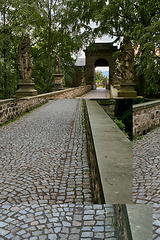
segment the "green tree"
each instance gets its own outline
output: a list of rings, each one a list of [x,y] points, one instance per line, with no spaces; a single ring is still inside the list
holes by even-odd
[[[95,82],[98,83],[102,83],[104,79],[104,77],[102,71],[95,71]]]
[[[3,1],[1,0],[0,3],[0,98],[9,98],[14,94],[17,89],[17,85],[19,77],[19,73],[17,67],[16,60],[17,62],[17,52],[18,46],[22,39],[23,34],[27,31],[29,32],[34,26],[34,17],[36,2],[32,5],[30,0],[23,1],[23,5],[20,0],[9,0]]]
[[[46,92],[51,91],[54,86],[55,60],[56,54],[60,52],[62,64],[62,70],[64,74],[68,81],[71,81],[69,74],[69,72],[73,72],[73,69],[71,69],[74,63],[74,60],[72,56],[73,53],[78,51],[81,46],[83,45],[82,40],[80,37],[81,33],[75,34],[71,26],[73,22],[69,22],[71,12],[68,12],[67,7],[68,1],[64,0],[60,1],[46,0],[40,0],[37,5],[37,9],[36,26],[32,32],[33,44],[31,52],[33,59],[34,65],[33,76],[35,80],[36,87],[39,92]]]
[[[149,96],[154,97],[160,93],[160,87],[159,83],[160,79],[160,74],[159,70],[160,64],[160,56],[157,56],[155,52],[156,48],[159,48],[160,40],[160,2],[157,0],[137,0],[139,1],[127,0],[120,1],[119,0],[109,1],[109,4],[104,5],[102,9],[102,14],[98,15],[96,21],[100,23],[99,28],[96,29],[96,31],[101,31],[102,34],[107,32],[112,36],[116,36],[118,40],[122,36],[126,35],[130,35],[133,41],[134,47],[140,47],[135,59],[136,74],[139,76],[139,80],[142,81],[143,91],[140,93],[145,96]],[[105,31],[105,25],[107,26],[106,29],[108,31]]]
[[[0,88],[1,94],[0,98],[5,98],[10,97],[15,93],[19,76],[16,63],[18,46],[26,32],[30,33],[31,41],[31,48],[30,52],[34,65],[33,74],[32,74],[35,79],[35,85],[38,91],[42,93],[43,92],[51,91],[54,84],[55,62],[55,57],[57,52],[61,52],[62,68],[65,76],[70,80],[69,73],[73,65],[74,61],[72,57],[73,52],[77,52],[82,45],[81,32],[78,33],[72,29],[69,19],[71,18],[72,11],[68,13],[67,5],[70,0],[62,0],[58,1],[48,0],[23,0],[25,1],[17,0],[7,0],[2,2],[2,0],[0,2]],[[84,36],[83,39],[85,41]]]
[[[91,22],[91,20],[97,24],[97,27],[91,33],[92,36],[98,36],[100,37],[104,34],[108,34],[112,37],[116,37],[116,41],[118,41],[125,35],[130,35],[133,42],[135,48],[139,45],[139,51],[136,57],[135,61],[136,73],[141,82],[144,78],[143,88],[144,90],[143,94],[153,96],[160,93],[160,88],[159,82],[160,78],[160,73],[159,69],[160,63],[160,56],[155,55],[155,49],[160,47],[160,4],[159,0],[112,0],[107,1],[105,0],[101,0],[97,1],[89,0],[81,2],[75,0],[73,4],[77,6],[75,10],[76,14],[74,13],[77,17],[80,16],[79,20],[83,23],[84,27]]]

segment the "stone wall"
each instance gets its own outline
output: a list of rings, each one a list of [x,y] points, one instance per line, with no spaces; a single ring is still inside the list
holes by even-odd
[[[82,86],[74,88],[70,88],[65,90],[57,91],[43,94],[31,97],[26,97],[19,99],[14,99],[14,98],[6,100],[0,100],[0,125],[10,120],[15,118],[20,115],[44,103],[49,99],[68,98],[75,98],[75,97],[87,92],[91,90],[91,85],[85,85],[87,86]]]
[[[125,240],[132,239],[132,236],[130,227],[129,222],[128,215],[127,211],[126,206],[125,204],[121,205],[123,204],[116,204],[115,206],[114,204],[115,218],[115,224],[116,232],[116,236],[118,240]]]
[[[98,103],[109,116],[113,121],[115,117],[115,110],[116,104],[116,100],[112,99],[108,99],[106,100],[97,100]]]
[[[20,115],[42,104],[46,102],[47,102],[47,100],[46,98],[36,97],[31,97],[27,99],[11,99],[0,101],[0,125],[10,120],[15,118]]]
[[[160,100],[155,100],[157,101],[153,101],[140,104],[137,104],[133,106],[133,136],[143,135],[158,126],[160,126]]]
[[[87,139],[87,150],[90,168],[91,174],[91,182],[93,199],[94,203],[99,204],[105,203],[108,204],[128,204],[132,203],[133,199],[132,182],[132,145],[125,135],[121,132],[119,128],[103,110],[96,101],[88,100],[88,98],[85,102],[86,133]]]

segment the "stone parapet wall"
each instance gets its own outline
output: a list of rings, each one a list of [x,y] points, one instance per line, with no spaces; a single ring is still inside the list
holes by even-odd
[[[85,101],[85,113],[86,129],[87,147],[88,158],[89,160],[89,165],[91,170],[90,175],[91,173],[91,188],[93,196],[93,202],[96,204],[103,204],[105,203],[101,180],[100,175],[97,158],[96,159],[96,154],[94,146],[93,136],[92,135],[92,131],[90,123],[89,116],[86,103]]]
[[[41,96],[45,96],[48,99],[59,99],[63,98],[68,99],[77,98],[75,97],[80,96],[90,91],[92,87],[91,85],[84,85],[86,86],[81,86],[74,88],[70,88],[63,90],[52,92],[44,94],[39,95]]]
[[[132,239],[131,235],[131,231],[129,222],[128,215],[127,211],[126,206],[125,204],[121,205],[123,204],[116,204],[115,206],[114,204],[115,219],[116,235],[117,239],[120,240],[125,240]]]
[[[20,115],[42,104],[46,102],[47,102],[47,100],[46,98],[36,97],[31,97],[27,99],[10,99],[2,101],[0,101],[0,125],[10,120],[15,118]]]
[[[132,144],[127,138],[120,130],[117,126],[98,104],[96,101],[92,101],[87,99],[85,102],[86,131],[87,141],[87,150],[90,168],[92,193],[93,197],[93,202],[97,204],[115,204],[132,203],[132,157]]]
[[[48,99],[70,98],[75,98],[75,97],[87,92],[91,90],[91,85],[85,85],[87,86],[82,86],[74,88],[70,88],[65,90],[58,91],[42,94],[36,96],[30,97],[26,97],[18,99],[13,98],[11,99],[4,100],[0,100],[0,125],[10,120],[15,118],[20,115],[44,103],[48,101]]]
[[[140,104],[137,104],[133,106],[133,136],[143,135],[158,126],[160,126],[160,100],[155,100],[157,101],[153,101]]]

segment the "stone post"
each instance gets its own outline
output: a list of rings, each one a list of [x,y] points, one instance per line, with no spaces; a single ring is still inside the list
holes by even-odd
[[[19,88],[16,92],[16,97],[19,98],[29,96],[33,96],[37,95],[37,90],[34,89],[34,79],[32,78],[31,77],[33,66],[32,61],[30,57],[29,51],[30,47],[30,39],[29,34],[26,34],[23,39],[21,44],[19,45],[18,52],[18,57],[17,59],[18,67],[20,74],[20,79],[18,84]]]
[[[55,80],[55,86],[54,90],[62,90],[63,88],[63,80],[62,80],[64,75],[62,73],[61,69],[61,65],[60,54],[57,54],[55,64],[56,62],[56,73],[54,74]]]
[[[119,60],[120,62],[118,68],[119,73],[118,74],[118,78],[120,81],[120,89],[118,93],[118,97],[136,98],[137,97],[137,93],[134,89],[134,82],[133,84],[134,76],[134,50],[131,43],[130,38],[129,36],[125,36],[122,43],[121,42],[120,51],[120,55]]]

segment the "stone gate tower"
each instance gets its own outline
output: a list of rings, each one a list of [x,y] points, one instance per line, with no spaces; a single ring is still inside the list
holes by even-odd
[[[113,75],[115,63],[115,61],[113,57],[113,53],[114,53],[118,50],[117,47],[118,46],[113,46],[113,43],[95,43],[93,47],[92,48],[88,47],[87,48],[85,51],[86,60],[85,73],[85,78],[86,84],[92,84],[93,87],[95,84],[95,67],[104,67],[108,66],[109,68],[109,77],[110,81]]]

